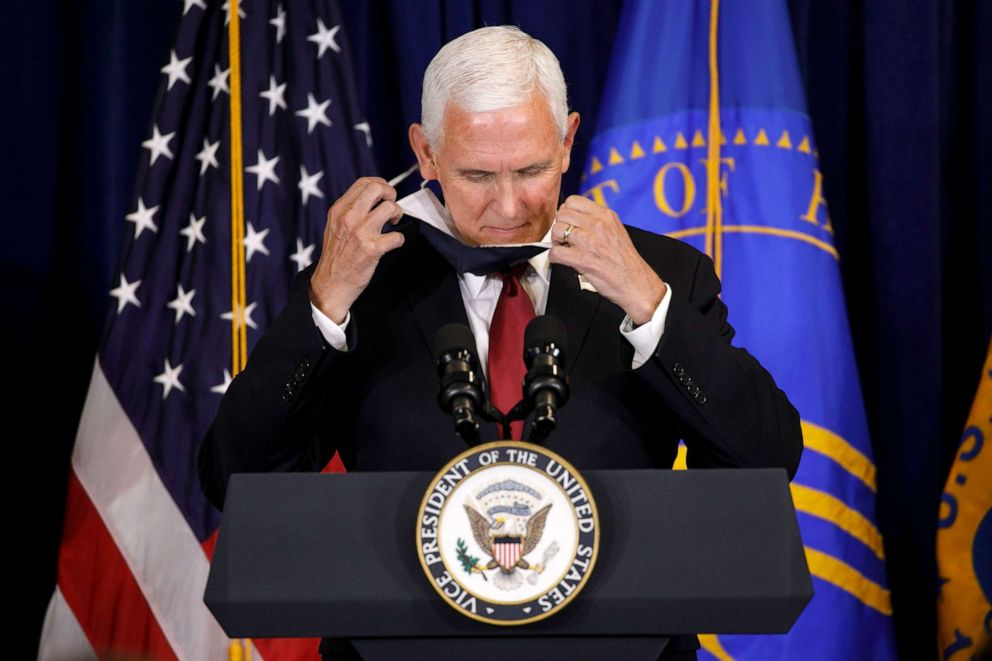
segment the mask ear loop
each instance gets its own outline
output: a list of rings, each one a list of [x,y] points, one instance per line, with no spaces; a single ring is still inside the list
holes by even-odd
[[[437,202],[437,203],[443,210],[445,214],[447,214],[447,210],[441,202],[437,199],[437,195],[433,189],[429,187],[430,182],[438,180],[431,180],[423,179],[419,185],[420,192],[422,192],[426,189]],[[453,227],[453,223],[449,223],[449,226]],[[415,168],[418,166],[414,166]]]
[[[415,163],[406,170],[406,171],[387,181],[387,185],[393,187],[402,182],[418,169],[419,164]],[[421,182],[421,188],[423,188],[427,181]]]

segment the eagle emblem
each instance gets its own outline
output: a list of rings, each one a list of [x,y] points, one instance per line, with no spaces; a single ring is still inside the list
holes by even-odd
[[[443,601],[467,618],[498,625],[521,625],[547,618],[571,602],[581,590],[596,563],[599,541],[599,524],[594,499],[580,474],[563,458],[541,446],[518,441],[499,441],[471,447],[457,456],[436,474],[423,496],[417,518],[417,552],[428,581]]]
[[[493,575],[494,585],[505,590],[512,590],[522,584],[523,578],[518,569],[532,572],[529,578],[532,584],[543,570],[547,562],[558,550],[555,541],[546,549],[540,563],[532,563],[526,559],[527,555],[536,550],[542,539],[546,523],[552,504],[548,504],[533,511],[541,497],[537,491],[514,480],[507,480],[491,485],[477,494],[477,499],[487,506],[484,514],[468,503],[463,504],[476,545],[491,558],[484,563],[469,555],[463,540],[458,540],[458,558],[468,573],[479,573],[487,580],[486,572],[497,570]]]

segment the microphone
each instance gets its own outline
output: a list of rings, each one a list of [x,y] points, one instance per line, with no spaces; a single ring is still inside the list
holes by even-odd
[[[437,400],[443,411],[453,416],[455,430],[467,443],[477,443],[479,439],[479,422],[476,414],[477,410],[485,412],[485,400],[477,363],[475,338],[467,325],[451,323],[440,328],[435,336],[433,344],[433,353],[440,383]]]
[[[535,413],[528,441],[539,442],[557,427],[557,410],[568,402],[569,391],[568,380],[564,373],[567,357],[567,332],[560,320],[553,316],[543,315],[534,318],[526,327],[524,339],[524,360],[528,370],[524,378],[523,391],[525,400]]]

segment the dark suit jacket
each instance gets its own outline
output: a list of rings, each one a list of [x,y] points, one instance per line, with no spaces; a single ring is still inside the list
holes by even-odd
[[[339,352],[327,345],[312,320],[308,289],[312,266],[295,279],[289,303],[254,349],[243,372],[233,379],[198,456],[201,483],[212,504],[222,508],[227,479],[234,472],[319,471],[338,449],[349,471],[419,470],[436,471],[466,446],[435,402],[438,382],[430,348],[436,331],[447,322],[468,323],[455,272],[422,237],[415,222],[404,228],[407,244],[383,257],[370,285],[352,307],[348,352]],[[632,371],[633,349],[617,330],[625,312],[598,294],[581,290],[575,270],[553,264],[546,313],[561,318],[568,332],[571,399],[559,413],[559,427],[544,444],[580,469],[668,468],[672,465],[680,437],[686,440],[689,467],[786,467],[791,478],[798,466],[802,443],[798,414],[767,372],[743,349],[730,346],[733,334],[710,258],[681,242],[628,227],[637,250],[674,290],[663,336],[650,361]],[[483,429],[482,440],[497,439],[495,425]]]

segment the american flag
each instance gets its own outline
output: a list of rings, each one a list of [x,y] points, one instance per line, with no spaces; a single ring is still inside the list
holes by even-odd
[[[196,450],[225,390],[250,349],[285,303],[291,278],[317,258],[328,205],[360,175],[374,174],[370,129],[359,108],[341,16],[332,0],[278,3],[265,0],[241,1],[232,27],[231,1],[184,0],[174,47],[163,67],[159,95],[136,177],[117,280],[113,283],[105,334],[96,361],[73,452],[56,588],[47,613],[39,649],[39,659],[78,659],[122,655],[148,658],[227,659],[232,644],[202,602],[219,516],[201,493],[195,466]],[[252,658],[315,657],[317,641],[253,641]],[[240,38],[240,59],[228,57],[232,35]],[[241,99],[240,127],[230,111]],[[243,227],[237,222],[239,201],[243,206]]]

